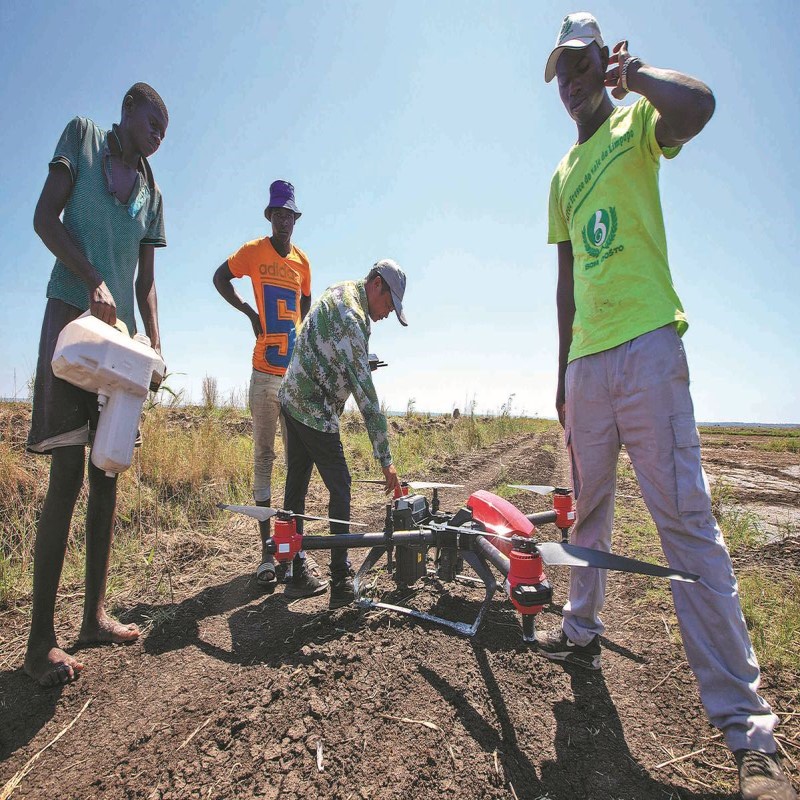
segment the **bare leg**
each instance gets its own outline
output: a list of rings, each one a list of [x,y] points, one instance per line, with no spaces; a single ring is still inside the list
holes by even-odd
[[[84,666],[58,647],[54,627],[55,601],[66,549],[72,513],[83,481],[85,451],[83,446],[58,448],[53,452],[48,489],[37,530],[34,558],[33,599],[32,620],[24,666],[26,673],[44,686],[54,686],[74,681]]]
[[[89,461],[89,494],[86,524],[86,584],[83,621],[79,638],[80,644],[124,643],[136,640],[141,633],[135,624],[125,625],[109,617],[105,610],[105,597],[112,537],[115,520],[117,477],[109,477]]]

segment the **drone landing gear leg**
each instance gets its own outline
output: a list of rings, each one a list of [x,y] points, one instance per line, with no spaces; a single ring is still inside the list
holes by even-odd
[[[522,614],[522,629],[523,641],[527,643],[533,643],[536,641],[535,634],[536,633],[535,626],[535,614]]]
[[[381,602],[377,602],[361,597],[361,592],[365,575],[371,570],[386,551],[384,546],[373,547],[359,569],[354,580],[355,601],[360,607],[386,609],[452,628],[459,633],[470,637],[475,635],[483,620],[497,587],[497,583],[486,561],[476,553],[466,551],[463,555],[465,560],[479,576],[485,588],[485,596],[474,622],[470,624],[450,620],[410,608]]]
[[[385,547],[381,546],[376,546],[371,549],[358,571],[354,579],[354,600],[357,605],[373,607],[376,605],[371,601],[361,597],[361,591],[366,574],[374,567],[383,554],[387,552]]]
[[[477,616],[471,627],[470,631],[467,635],[472,636],[477,632],[489,607],[489,605],[497,587],[496,581],[486,561],[476,553],[467,551],[462,554],[465,562],[468,563],[481,579],[485,587],[485,597],[482,603]]]

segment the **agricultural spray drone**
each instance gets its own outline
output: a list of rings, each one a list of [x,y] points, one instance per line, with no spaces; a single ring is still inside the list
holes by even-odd
[[[275,517],[274,532],[267,548],[278,562],[289,564],[300,550],[321,550],[336,547],[371,548],[354,578],[355,603],[363,607],[382,608],[446,626],[470,637],[479,629],[499,584],[491,567],[501,574],[500,586],[522,617],[523,641],[535,642],[535,616],[552,601],[552,589],[544,573],[543,564],[602,568],[691,582],[699,580],[696,575],[605,552],[569,544],[568,533],[575,520],[571,489],[529,485],[512,487],[553,496],[553,510],[526,515],[508,501],[483,489],[472,493],[465,506],[454,513],[440,511],[439,489],[462,488],[451,483],[405,482],[387,507],[383,532],[318,535],[305,535],[297,531],[296,519],[327,519],[264,507],[223,505],[219,507],[263,520]],[[363,596],[365,575],[386,555],[387,569],[399,587],[412,585],[429,573],[427,554],[431,548],[435,550],[432,573],[442,582],[482,583],[486,595],[472,624],[455,621],[407,607],[374,601]],[[553,524],[561,530],[562,542],[540,542],[537,537],[537,526]],[[478,579],[461,574],[465,562],[476,574]],[[432,500],[421,494],[409,494],[409,490],[432,490]],[[361,482],[383,484],[383,480]]]

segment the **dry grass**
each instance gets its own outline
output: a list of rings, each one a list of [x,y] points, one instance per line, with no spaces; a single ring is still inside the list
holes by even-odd
[[[149,582],[154,573],[172,561],[181,561],[180,553],[171,552],[178,540],[205,549],[202,544],[220,525],[216,504],[246,498],[250,491],[252,468],[252,443],[247,422],[238,411],[232,426],[225,412],[156,408],[149,409],[142,426],[145,445],[135,452],[133,466],[119,477],[116,530],[109,589],[110,597]],[[23,407],[4,408],[0,424],[0,608],[28,600],[33,550],[37,520],[47,487],[49,459],[23,452],[28,410]],[[79,589],[82,582],[87,491],[84,485],[75,508],[62,581],[62,592]]]
[[[760,664],[770,670],[800,672],[800,578],[790,572],[755,566],[747,569],[737,568],[740,601],[752,642]],[[666,563],[660,545],[656,528],[636,487],[631,484],[636,480],[628,459],[619,459],[618,479],[624,486],[621,499],[618,493],[615,511],[615,546],[629,555],[662,564]],[[729,550],[740,561],[749,556],[749,562],[757,564],[765,539],[763,527],[757,515],[737,504],[730,488],[724,481],[718,481],[712,489],[712,508]],[[654,582],[641,601],[644,607],[670,599],[668,586],[662,582]],[[677,620],[672,616],[675,643],[679,643]]]
[[[433,469],[449,457],[478,449],[514,435],[539,431],[553,424],[549,421],[501,414],[494,416],[466,414],[454,419],[448,415],[417,414],[412,412],[402,417],[389,418],[390,440],[393,460],[400,475],[420,475]],[[372,447],[360,416],[349,412],[342,419],[343,439],[349,465],[354,477],[380,477],[379,469],[372,453]]]
[[[171,594],[178,574],[182,581],[216,555],[226,552],[227,542],[221,531],[232,522],[215,507],[220,502],[248,502],[251,497],[252,469],[252,426],[248,412],[234,407],[155,407],[148,408],[142,426],[144,445],[135,452],[133,466],[119,477],[116,530],[109,576],[109,600],[155,592],[159,597]],[[22,403],[0,407],[0,609],[28,603],[36,525],[47,487],[49,459],[24,452],[30,409]],[[465,413],[459,420],[411,413],[404,417],[390,419],[390,434],[395,461],[401,474],[421,474],[446,456],[470,450],[514,434],[549,424],[541,421],[516,418],[507,413],[488,418]],[[80,593],[83,577],[85,519],[87,494],[84,486],[75,509],[61,586],[62,594]],[[381,476],[360,415],[347,413],[342,420],[343,440],[351,470],[357,476]],[[275,486],[280,490],[285,478],[280,437],[276,439]]]

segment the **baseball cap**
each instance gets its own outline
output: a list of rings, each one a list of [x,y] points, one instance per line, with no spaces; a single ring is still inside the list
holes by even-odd
[[[567,15],[563,21],[556,41],[556,45],[548,58],[545,70],[545,81],[549,82],[555,77],[558,58],[564,49],[582,49],[595,42],[602,48],[604,43],[598,22],[593,15],[587,12],[576,12]]]
[[[274,208],[287,208],[293,211],[298,217],[302,215],[295,202],[294,190],[294,186],[286,180],[275,180],[269,187],[270,197],[267,209]]]
[[[404,273],[396,262],[390,259],[385,259],[375,263],[372,268],[376,269],[388,287],[391,293],[394,309],[398,319],[403,326],[407,326],[407,322],[402,307],[402,300],[404,295],[406,284],[406,277]]]

